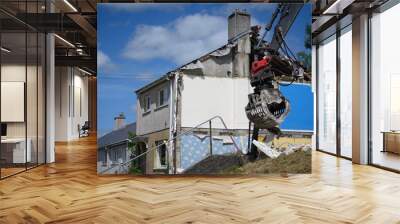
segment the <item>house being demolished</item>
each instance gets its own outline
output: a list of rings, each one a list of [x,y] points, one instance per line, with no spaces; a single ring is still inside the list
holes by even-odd
[[[227,44],[166,74],[160,78],[137,90],[137,121],[136,134],[146,141],[137,141],[136,145],[137,149],[136,155],[146,152],[136,164],[141,164],[140,170],[146,174],[170,174],[181,173],[193,166],[210,155],[232,154],[239,151],[246,152],[249,142],[249,123],[244,109],[248,101],[247,97],[252,91],[249,80],[249,58],[251,47],[249,34],[241,35],[250,29],[250,16],[247,12],[236,11],[228,17],[228,37]],[[216,119],[201,125],[200,124],[215,116],[220,116],[225,124]],[[167,144],[163,144],[176,136],[180,136]],[[181,135],[189,130],[188,134]]]

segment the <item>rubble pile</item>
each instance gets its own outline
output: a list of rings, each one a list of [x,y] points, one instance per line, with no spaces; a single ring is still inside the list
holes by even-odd
[[[294,145],[292,144],[287,147],[273,147],[266,144],[265,143],[254,140],[253,139],[253,144],[262,152],[267,156],[272,159],[278,158],[279,156],[284,155],[288,156],[289,155],[295,152],[300,151],[305,151],[303,152],[311,151],[311,146],[309,145]]]
[[[253,143],[259,150],[261,154],[255,162],[248,161],[240,166],[232,167],[221,172],[225,174],[264,174],[285,173],[289,173],[293,174],[298,173],[311,173],[311,145],[295,144],[289,145],[286,147],[282,147],[280,146],[276,147],[260,142],[253,142]]]

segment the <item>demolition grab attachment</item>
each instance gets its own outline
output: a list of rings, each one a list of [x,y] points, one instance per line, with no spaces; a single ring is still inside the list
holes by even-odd
[[[302,6],[299,4],[280,4],[275,11],[269,24],[265,27],[265,31],[261,38],[259,36],[260,26],[253,27],[250,33],[251,45],[251,52],[250,56],[251,66],[251,72],[250,83],[255,92],[248,95],[249,102],[245,108],[246,114],[250,122],[254,124],[252,140],[258,140],[258,133],[260,129],[266,129],[270,133],[276,135],[280,134],[279,126],[286,118],[290,110],[290,106],[289,102],[282,94],[279,89],[279,85],[289,85],[295,81],[303,78],[304,69],[298,61],[285,42],[284,37],[295,19]],[[271,43],[269,43],[263,40],[269,30],[277,17],[279,17]],[[257,149],[253,143],[248,153],[252,159],[257,158]],[[289,84],[283,84],[279,82],[283,79],[288,80]]]

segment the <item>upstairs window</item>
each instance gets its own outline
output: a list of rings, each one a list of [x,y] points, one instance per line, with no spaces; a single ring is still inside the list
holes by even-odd
[[[150,111],[151,101],[151,99],[149,95],[148,95],[144,97],[144,112],[146,112]]]
[[[159,91],[158,98],[158,107],[160,107],[168,104],[168,90],[166,89],[162,89]]]
[[[165,101],[164,97],[165,91],[163,90],[162,89],[159,93],[159,104],[160,106],[164,105]]]

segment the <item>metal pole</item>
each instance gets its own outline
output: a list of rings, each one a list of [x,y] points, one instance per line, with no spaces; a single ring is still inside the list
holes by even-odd
[[[176,141],[177,134],[176,131],[174,131],[173,136],[174,136],[173,145],[174,145],[173,148],[173,174],[174,174],[178,173],[176,172],[177,168],[177,157],[176,159],[177,155],[176,150],[177,146]]]
[[[213,152],[212,151],[213,147],[212,146],[212,128],[211,130],[212,126],[212,122],[210,119],[209,124],[209,131],[210,145],[210,151],[209,152],[210,156],[211,156]]]
[[[248,136],[248,140],[247,155],[250,151],[251,141],[251,122],[249,121]]]
[[[257,157],[257,148],[256,146],[252,144],[250,148],[251,149],[250,152],[249,157],[251,161],[254,161]],[[259,129],[258,127],[254,127],[253,130],[252,140],[256,140],[257,142],[259,133]]]

